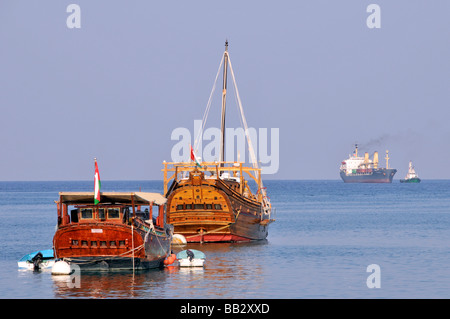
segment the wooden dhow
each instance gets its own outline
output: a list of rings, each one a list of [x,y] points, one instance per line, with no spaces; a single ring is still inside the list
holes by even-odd
[[[94,192],[61,192],[57,201],[57,229],[54,235],[53,242],[55,258],[63,260],[70,264],[77,264],[81,269],[96,270],[146,269],[161,267],[165,259],[170,253],[171,238],[173,231],[173,227],[165,223],[165,210],[166,198],[160,194],[143,192],[102,192],[100,203],[94,204]],[[157,217],[153,217],[153,210],[156,210]]]
[[[225,43],[225,50],[219,71],[223,65],[223,88],[222,99],[220,161],[204,162],[198,161],[194,153],[195,144],[191,151],[191,162],[163,162],[164,186],[164,193],[168,199],[167,206],[167,223],[174,225],[174,233],[183,235],[188,242],[232,242],[258,240],[267,239],[269,224],[274,221],[272,217],[272,207],[261,178],[262,169],[258,165],[248,133],[248,129],[229,56],[228,49],[228,42]],[[246,136],[252,165],[246,166],[244,162],[236,161],[224,161],[225,156],[225,120],[228,66],[231,72],[240,111],[241,118]],[[212,92],[201,125],[203,130],[211,101]],[[250,185],[257,189],[252,192]]]

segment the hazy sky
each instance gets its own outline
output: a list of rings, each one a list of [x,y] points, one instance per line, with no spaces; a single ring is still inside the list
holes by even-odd
[[[399,169],[395,179],[404,178],[410,159],[423,179],[450,178],[449,162],[450,68],[450,1],[363,0],[221,1],[172,1],[50,0],[32,1],[0,0],[0,180],[91,180],[94,175],[94,156],[98,161],[102,180],[162,179],[162,160],[171,161],[171,150],[177,141],[171,140],[171,133],[177,126],[193,130],[194,120],[202,118],[223,52],[225,39],[229,39],[229,50],[248,124],[255,128],[279,128],[279,169],[277,174],[265,175],[265,179],[339,179],[339,165],[353,150],[354,143],[360,143],[360,151],[378,151],[383,159],[386,148],[390,153],[390,166]],[[81,8],[81,28],[68,29],[66,8],[72,2]],[[381,28],[368,29],[366,8],[373,2],[381,8]],[[213,100],[208,126],[219,126],[220,100],[220,96]],[[227,125],[237,126],[234,98],[229,97]]]

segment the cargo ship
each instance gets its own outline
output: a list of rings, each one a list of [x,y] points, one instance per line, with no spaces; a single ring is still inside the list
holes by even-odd
[[[372,159],[369,158],[369,153],[365,151],[364,157],[358,156],[358,146],[356,143],[354,153],[350,155],[348,159],[344,160],[341,164],[340,169],[340,176],[345,183],[392,183],[393,178],[397,170],[389,167],[389,160],[388,151],[386,151],[386,168],[379,167],[378,152],[375,151]]]

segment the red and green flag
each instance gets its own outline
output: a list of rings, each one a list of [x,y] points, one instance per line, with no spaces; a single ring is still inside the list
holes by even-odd
[[[96,157],[95,159],[95,171],[94,184],[95,182],[94,189],[94,204],[97,205],[100,201],[100,192],[101,184],[98,167]]]
[[[202,167],[201,166],[196,156],[192,147],[192,145],[190,145],[190,154],[191,160],[195,162],[198,167]]]

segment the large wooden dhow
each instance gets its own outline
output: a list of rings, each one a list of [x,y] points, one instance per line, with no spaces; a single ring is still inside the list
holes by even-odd
[[[174,233],[183,235],[188,242],[232,242],[258,240],[262,240],[267,237],[269,224],[274,221],[272,217],[272,207],[261,178],[262,169],[258,165],[248,134],[248,129],[236,86],[235,89],[248,144],[252,165],[246,166],[241,161],[224,161],[225,147],[225,106],[227,86],[227,71],[229,63],[234,85],[236,83],[228,52],[228,42],[226,46],[221,65],[223,64],[223,82],[220,160],[212,162],[197,162],[193,148],[191,148],[191,162],[163,162],[164,192],[167,198],[167,223],[174,225]],[[210,104],[209,100],[205,115],[207,114]],[[202,127],[203,129],[206,119],[204,115]]]
[[[101,192],[101,201],[97,204],[93,203],[94,193],[90,192],[61,192],[56,202],[58,219],[57,228],[53,240],[53,245],[55,258],[64,260],[70,264],[75,264],[86,270],[111,270],[156,268],[162,266],[165,258],[170,252],[173,228],[165,222],[165,208],[166,198],[160,194],[143,192]],[[153,217],[153,210],[158,217]]]

